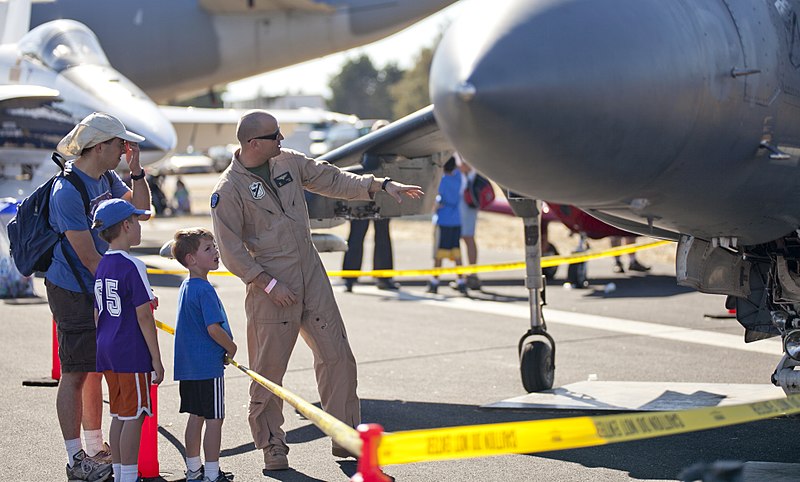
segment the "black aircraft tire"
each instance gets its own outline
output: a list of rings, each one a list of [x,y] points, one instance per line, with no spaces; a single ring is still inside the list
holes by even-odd
[[[520,357],[520,367],[522,382],[525,389],[528,393],[536,392],[550,389],[553,385],[554,379],[554,367],[552,357],[552,350],[549,344],[539,341],[534,341],[525,345],[522,350]]]

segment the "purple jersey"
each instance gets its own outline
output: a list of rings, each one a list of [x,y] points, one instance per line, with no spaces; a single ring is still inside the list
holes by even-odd
[[[95,299],[95,307],[99,313],[97,324],[97,350],[96,365],[97,371],[109,370],[119,373],[148,373],[153,370],[150,353],[138,323],[136,308],[149,302],[153,297],[147,277],[145,264],[123,251],[110,249],[102,258],[97,269],[94,287]]]

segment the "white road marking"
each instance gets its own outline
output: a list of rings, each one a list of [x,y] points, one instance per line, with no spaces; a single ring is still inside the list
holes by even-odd
[[[544,315],[547,324],[559,324],[669,340],[777,356],[782,356],[782,344],[778,338],[769,339],[747,344],[743,341],[743,336],[649,322],[638,321],[544,308]],[[459,310],[530,320],[530,309],[527,304],[490,302],[459,297],[447,298],[434,295],[424,295],[403,291],[396,295],[370,287],[364,286],[358,288],[358,294],[387,297],[398,297],[405,300],[414,300],[426,305]]]

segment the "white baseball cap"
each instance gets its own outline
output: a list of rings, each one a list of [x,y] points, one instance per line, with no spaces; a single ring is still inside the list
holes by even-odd
[[[122,122],[114,116],[103,113],[94,112],[83,119],[58,143],[57,150],[65,156],[78,156],[85,149],[115,138],[120,138],[127,141],[138,143],[144,141],[144,137],[127,130]]]

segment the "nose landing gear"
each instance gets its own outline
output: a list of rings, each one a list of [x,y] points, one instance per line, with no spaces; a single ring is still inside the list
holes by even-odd
[[[526,287],[529,291],[530,317],[531,328],[520,338],[518,346],[522,384],[526,391],[533,392],[551,389],[554,381],[555,361],[555,340],[547,333],[542,308],[545,303],[545,285],[541,267],[541,201],[523,197],[508,193],[509,203],[516,216],[523,218],[525,236],[526,264]]]

